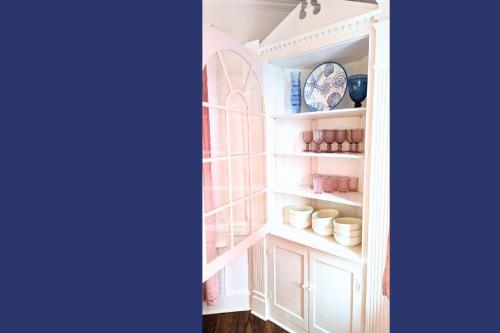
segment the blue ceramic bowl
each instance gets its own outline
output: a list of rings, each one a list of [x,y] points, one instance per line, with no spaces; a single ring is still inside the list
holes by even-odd
[[[367,90],[367,75],[363,74],[359,74],[357,75],[353,75],[348,78],[347,86],[349,91],[349,95],[353,102],[355,102],[354,107],[361,107],[361,102],[366,98]]]

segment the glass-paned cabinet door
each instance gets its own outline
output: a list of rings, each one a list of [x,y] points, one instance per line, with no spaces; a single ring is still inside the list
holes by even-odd
[[[267,216],[266,137],[265,139],[266,123],[261,72],[262,61],[245,48],[211,27],[204,27],[204,47],[213,49],[204,60],[202,71],[202,159],[203,217],[203,282],[222,268],[234,258],[245,252],[251,246],[265,235],[265,228]]]

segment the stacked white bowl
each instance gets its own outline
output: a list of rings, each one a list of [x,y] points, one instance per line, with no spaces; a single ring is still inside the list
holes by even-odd
[[[337,218],[334,222],[334,229],[333,233],[335,238],[337,242],[345,246],[355,246],[361,244],[362,232],[362,223],[361,219],[352,217],[343,217]]]
[[[296,205],[287,207],[288,215],[288,220],[291,225],[299,229],[303,229],[307,228],[311,226],[311,215],[313,211],[312,207],[305,205]]]
[[[315,233],[322,236],[332,236],[334,228],[333,222],[334,224],[335,219],[339,214],[338,210],[332,209],[323,209],[319,210],[312,214],[312,228]]]

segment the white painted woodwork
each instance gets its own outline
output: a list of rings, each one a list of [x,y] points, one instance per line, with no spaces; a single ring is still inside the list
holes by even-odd
[[[336,257],[320,254],[316,252],[310,252],[309,277],[310,312],[309,327],[309,332],[320,333],[348,333],[361,332],[362,318],[362,298],[363,294],[362,285],[362,273],[361,266],[357,265],[341,260]]]
[[[216,161],[227,163],[228,195],[228,203],[210,212],[204,212],[204,218],[212,214],[216,214],[229,211],[228,218],[224,219],[230,221],[217,224],[218,231],[222,230],[221,239],[217,239],[216,246],[219,252],[218,257],[207,262],[206,250],[205,219],[202,221],[203,243],[203,282],[230,263],[233,259],[247,252],[248,248],[264,236],[267,232],[265,227],[258,229],[252,227],[250,233],[247,225],[233,225],[236,207],[247,207],[241,206],[252,201],[266,189],[259,191],[252,191],[254,180],[251,167],[249,171],[249,177],[252,181],[247,186],[237,183],[240,178],[238,174],[232,175],[233,165],[242,161],[242,157],[229,156],[230,152],[234,150],[235,141],[231,139],[232,119],[239,115],[230,110],[246,111],[239,108],[247,108],[240,103],[236,104],[232,103],[235,97],[243,94],[240,87],[234,85],[238,82],[229,80],[228,73],[240,71],[243,66],[248,66],[246,78],[242,78],[241,86],[248,82],[253,72],[261,91],[265,92],[264,73],[267,65],[251,51],[219,31],[205,24],[203,31],[203,58],[202,69],[210,59],[219,59],[221,75],[225,75],[229,90],[225,107],[225,134],[226,152],[225,156],[217,157]],[[243,149],[247,148],[248,155],[253,157],[252,151],[252,134],[249,132],[250,140],[247,147],[240,147]],[[236,190],[250,188],[248,193],[243,192],[239,201],[237,197],[233,199],[233,193],[240,194]],[[248,63],[242,62],[237,63],[229,56],[235,54],[240,56]],[[210,96],[206,106],[210,108],[221,108],[221,105],[211,104]],[[215,184],[219,184],[218,175],[212,172],[212,179]],[[215,73],[207,73],[208,84],[214,79]],[[236,182],[234,192],[232,188],[233,182]],[[265,104],[263,112],[268,108]],[[212,160],[203,159],[207,163]],[[246,199],[252,195],[251,201]],[[267,170],[267,160],[264,168]],[[248,117],[242,113],[241,117]],[[225,173],[219,177],[225,177]],[[264,104],[266,98],[264,93]],[[228,234],[229,238],[224,235]]]
[[[313,190],[307,185],[298,185],[291,187],[286,187],[273,189],[274,193],[275,192],[287,194],[301,196],[308,198],[315,199],[342,204],[351,205],[361,207],[362,205],[362,194],[357,192],[352,192],[342,193],[338,192],[330,193],[323,193],[319,194],[313,193]]]
[[[271,237],[268,242],[270,251],[269,264],[270,316],[276,320],[283,323],[297,332],[307,332],[308,326],[308,316],[309,312],[307,282],[308,282],[308,253],[303,247],[282,241]]]
[[[324,111],[312,112],[304,112],[293,114],[295,113],[282,113],[272,117],[275,119],[300,120],[307,119],[318,119],[331,118],[352,117],[361,116],[365,114],[367,108],[361,107],[359,108],[354,108],[336,109]]]
[[[269,283],[270,297],[269,301],[270,319],[284,328],[294,332],[349,333],[362,333],[363,321],[363,264],[350,261],[318,251],[306,246],[272,236],[266,238],[269,252]]]
[[[289,152],[278,152],[274,153],[274,155],[279,156],[283,156],[306,157],[329,158],[340,159],[363,159],[365,155],[361,154],[351,153],[336,154],[332,153],[331,154],[308,152],[300,152],[293,151]]]
[[[381,12],[377,9],[363,14],[324,26],[321,28],[298,35],[267,45],[263,45],[259,50],[259,54],[265,59],[273,63],[277,63],[286,62],[288,58],[303,54],[309,54],[312,50],[316,51],[330,47],[333,45],[366,36],[371,32],[371,19]]]
[[[283,21],[263,44],[252,43],[243,51],[233,44],[255,69],[263,87],[266,113],[267,176],[269,190],[265,190],[267,198],[267,225],[251,235],[208,265],[204,256],[203,281],[248,250],[250,308],[255,315],[274,322],[291,332],[346,332],[389,333],[389,301],[381,293],[381,283],[385,260],[387,235],[389,231],[389,57],[388,2],[384,1],[379,7],[359,5],[363,10],[334,20],[332,16],[313,25],[292,27],[294,20]],[[342,62],[349,74],[368,73],[368,93],[362,108],[354,108],[347,92],[336,110],[309,113],[304,103],[300,114],[291,114],[289,102],[289,75],[291,70],[300,70],[302,86],[311,71],[318,65],[328,60]],[[288,225],[285,207],[293,204],[308,204],[317,209],[330,208],[338,209],[342,215],[361,218],[363,222],[363,236],[361,245],[354,247],[343,247],[331,237],[317,236],[311,229],[299,230]],[[364,154],[326,155],[303,152],[302,131],[317,128],[365,128],[365,137],[361,148]],[[311,173],[336,174],[359,177],[359,192],[351,193],[314,194],[310,186]],[[214,30],[209,44],[204,33],[204,63],[209,55],[221,48],[228,48],[229,39],[213,28],[205,28]],[[233,232],[245,233],[244,226],[231,226]],[[330,12],[322,0],[322,11]],[[377,18],[387,20],[376,23]]]
[[[389,183],[390,175],[390,152],[389,145],[390,133],[389,82],[390,77],[389,68],[389,21],[374,24],[374,40],[377,45],[374,57],[374,65],[371,72],[371,83],[374,87],[373,94],[373,116],[371,122],[371,164],[369,178],[369,227],[366,231],[365,238],[370,239],[366,248],[367,265],[366,304],[366,316],[365,333],[389,333],[389,316],[390,308],[388,298],[382,295],[382,280],[385,262],[387,246],[387,237],[389,232],[390,210],[390,187]]]
[[[315,249],[347,259],[353,262],[362,263],[363,261],[361,257],[361,246],[347,247],[337,243],[333,236],[324,237],[318,235],[310,228],[299,230],[288,224],[280,224],[272,227],[270,234],[297,243],[302,244]]]
[[[330,24],[343,21],[350,18],[372,11],[378,7],[376,5],[342,0],[330,0],[326,1],[321,1],[321,11],[315,15],[312,12],[312,6],[308,6],[305,10],[307,15],[304,19],[300,19],[299,15],[301,8],[300,4],[294,9],[290,13],[262,42],[263,45],[269,45],[289,38],[316,30]]]
[[[265,238],[264,238],[253,245],[249,250],[250,279],[249,283],[251,296],[250,303],[251,310],[253,314],[264,320],[267,320],[268,305],[267,298],[267,260],[265,242]]]

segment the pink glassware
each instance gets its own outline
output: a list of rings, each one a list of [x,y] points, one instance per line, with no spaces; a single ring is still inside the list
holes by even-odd
[[[320,146],[324,139],[324,134],[323,130],[322,130],[316,129],[318,130],[313,130],[313,141],[314,141],[316,145],[316,149],[315,152],[317,153],[321,152]]]
[[[312,177],[313,193],[318,194],[319,194],[323,193],[322,182],[321,176],[319,175],[313,175]]]
[[[304,152],[310,152],[310,144],[313,140],[313,132],[311,131],[304,131],[302,134],[303,141],[306,143],[306,150],[305,148]]]
[[[342,152],[342,145],[346,140],[347,135],[347,131],[345,129],[341,130],[340,131],[339,129],[335,131],[335,140],[337,144],[337,148],[336,152]]]
[[[338,191],[341,192],[348,192],[349,190],[349,177],[339,177],[338,187]]]
[[[338,191],[339,182],[339,178],[341,177],[335,176],[331,176],[332,182],[332,192],[334,192]]]
[[[347,131],[347,135],[346,139],[349,144],[349,148],[348,152],[352,152],[354,151],[353,148],[352,131],[353,130],[349,129]]]
[[[332,149],[331,148],[333,142],[334,144],[335,140],[335,130],[329,129],[325,129],[324,132],[324,140],[327,144],[327,149],[325,152],[329,153],[333,153]]]
[[[322,188],[324,192],[328,193],[332,193],[333,191],[332,177],[330,176],[321,176]]]
[[[353,129],[352,132],[352,139],[355,145],[354,150],[354,152],[361,152],[359,148],[359,144],[363,141],[364,131],[364,129]]]
[[[348,186],[350,192],[358,192],[358,189],[359,181],[358,177],[349,177],[349,181]]]

